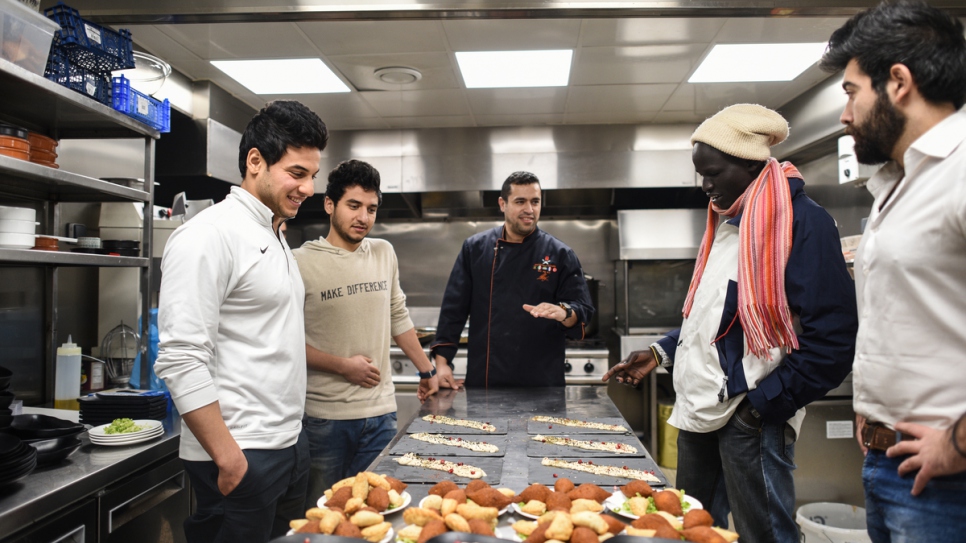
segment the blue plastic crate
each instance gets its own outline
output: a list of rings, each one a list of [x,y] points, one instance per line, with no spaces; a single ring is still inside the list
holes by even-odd
[[[59,24],[61,28],[55,35],[55,41],[68,55],[73,64],[104,75],[114,70],[135,68],[132,45],[131,33],[123,28],[117,31],[81,19],[78,11],[62,3],[58,4],[43,11],[45,15]]]
[[[63,50],[55,45],[51,47],[44,75],[47,79],[86,95],[107,106],[111,106],[111,83],[108,76],[92,72],[80,66],[73,65],[68,56]]]
[[[160,101],[132,88],[128,79],[123,76],[112,78],[112,104],[114,109],[157,129],[159,132],[166,133],[170,132],[170,105],[169,100]]]

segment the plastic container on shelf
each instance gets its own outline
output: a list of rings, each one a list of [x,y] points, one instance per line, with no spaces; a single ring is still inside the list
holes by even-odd
[[[45,17],[16,0],[0,0],[0,56],[27,70],[39,75],[43,74],[51,42],[55,33],[59,28],[58,24]]]
[[[49,137],[35,132],[29,132],[27,138],[31,149],[37,149],[51,152],[55,152],[59,142],[55,139]]]
[[[46,69],[44,73],[44,77],[61,85],[86,95],[107,106],[111,106],[111,83],[108,76],[96,72],[75,64],[70,59],[66,52],[60,47],[55,45],[51,47]]]
[[[131,33],[126,29],[113,30],[82,19],[78,11],[62,3],[58,4],[43,11],[46,16],[59,24],[61,28],[56,34],[57,44],[67,52],[72,63],[103,75],[113,70],[135,68],[133,54]]]
[[[81,384],[81,348],[72,342],[71,336],[69,336],[67,342],[57,349],[56,358],[54,404],[55,409],[64,409],[79,410],[79,404],[77,399],[80,394]]]
[[[163,133],[170,132],[170,102],[166,99],[162,102],[132,88],[128,79],[123,76],[112,78],[112,102],[113,108],[154,128]]]

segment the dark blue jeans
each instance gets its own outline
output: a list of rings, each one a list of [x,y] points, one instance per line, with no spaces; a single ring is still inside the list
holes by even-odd
[[[882,451],[869,451],[863,466],[863,481],[865,489],[867,526],[870,537],[874,543],[928,543],[966,541],[966,473],[932,479],[918,497],[911,494],[915,473],[902,478],[898,474],[898,465],[908,457],[888,458]]]
[[[311,458],[311,471],[308,491],[305,497],[305,509],[315,507],[319,497],[336,482],[365,470],[396,435],[397,429],[396,412],[385,415],[361,419],[342,420],[322,419],[307,416],[303,416],[303,428],[307,431]]]
[[[309,452],[307,435],[303,428],[295,445],[279,450],[248,449],[243,451],[248,461],[248,469],[237,487],[225,497],[217,487],[218,468],[213,461],[184,461],[197,501],[197,511],[183,523],[188,543],[237,543],[242,542],[263,543],[285,534],[289,529],[290,520],[304,517],[304,496],[308,485],[309,465]]]
[[[677,487],[698,499],[712,516],[717,526],[727,527],[727,515],[731,511],[741,543],[798,543],[799,537],[794,515],[795,493],[792,473],[794,469],[794,433],[788,424],[763,424],[760,428],[746,423],[734,415],[725,426],[713,432],[703,433],[680,431],[678,439],[678,466]]]

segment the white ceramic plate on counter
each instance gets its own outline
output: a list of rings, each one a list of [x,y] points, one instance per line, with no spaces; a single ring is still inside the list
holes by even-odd
[[[627,499],[621,491],[617,490],[603,502],[605,509],[623,517],[631,519],[637,519],[640,517],[622,509],[622,508]],[[703,509],[702,503],[695,498],[684,493],[683,501],[688,503],[690,506],[688,510],[695,509]]]

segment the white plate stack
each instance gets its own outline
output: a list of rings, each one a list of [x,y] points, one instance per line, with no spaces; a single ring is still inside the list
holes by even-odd
[[[110,425],[107,424],[95,427],[88,431],[89,438],[93,444],[107,446],[122,446],[135,444],[154,439],[163,435],[164,431],[163,425],[161,421],[153,420],[135,420],[134,424],[143,428],[135,432],[119,434],[106,434],[105,429]]]
[[[0,206],[0,247],[9,248],[31,249],[35,243],[36,211],[31,208]]]

